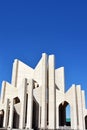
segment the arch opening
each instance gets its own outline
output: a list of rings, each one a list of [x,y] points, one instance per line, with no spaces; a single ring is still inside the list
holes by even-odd
[[[59,126],[63,126],[64,127],[65,126],[69,126],[70,128],[71,124],[70,111],[70,106],[68,102],[65,101],[63,102],[59,105]]]
[[[0,128],[4,127],[3,126],[4,116],[4,110],[0,110]]]
[[[20,101],[19,97],[15,97],[14,100],[14,104],[20,103]]]
[[[35,98],[33,98],[33,115],[32,128],[37,129],[38,128],[39,120],[39,105],[37,101],[36,102]]]
[[[13,128],[19,128],[19,115],[14,107],[13,116]]]
[[[87,114],[85,117],[85,129],[87,129]]]
[[[15,107],[18,107],[20,103],[20,101],[19,97],[15,97],[14,99],[14,103],[13,114],[13,128],[19,128],[19,116],[20,118],[19,114],[16,109],[18,109]]]

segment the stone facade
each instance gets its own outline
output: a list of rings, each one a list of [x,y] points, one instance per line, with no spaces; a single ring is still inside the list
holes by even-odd
[[[54,55],[49,55],[48,57],[44,52],[39,62],[35,68],[34,69],[28,66],[20,61],[16,59],[13,64],[12,77],[12,79],[11,84],[5,81],[3,81],[0,101],[0,126],[1,128],[20,129],[38,129],[36,128],[45,129],[58,129],[66,127],[68,128],[74,129],[83,130],[87,128],[87,123],[86,125],[87,119],[87,111],[85,107],[85,93],[82,89],[81,91],[81,87],[82,86],[73,84],[68,91],[65,91],[64,74],[64,67],[59,68],[55,70],[55,59]],[[66,120],[66,107],[69,103],[70,107],[70,111],[71,121],[67,123]]]

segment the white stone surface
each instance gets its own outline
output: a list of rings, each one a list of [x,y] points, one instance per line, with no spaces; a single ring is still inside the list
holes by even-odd
[[[33,108],[33,80],[32,79],[28,81],[29,85],[27,86],[29,87],[28,98],[27,111],[27,121],[26,128],[32,129],[32,123],[33,119],[32,121]]]
[[[27,83],[27,79],[24,79],[23,82],[21,90],[22,90],[21,93],[22,94],[21,99],[21,108],[20,112],[21,110],[20,117],[20,121],[19,128],[22,129],[25,127],[25,118],[26,104],[26,93]]]
[[[9,83],[5,81],[2,82],[2,86],[0,102],[0,124],[3,128],[16,129],[32,129],[39,128],[48,129],[71,128],[75,130],[77,129],[80,130],[84,130],[87,123],[85,124],[85,118],[87,115],[87,111],[85,101],[85,93],[82,89],[81,91],[81,87],[82,86],[73,84],[66,92],[65,89],[65,84],[64,67],[60,67],[56,69],[55,68],[55,59],[54,55],[51,55],[47,56],[47,54],[43,53],[41,58],[40,60],[34,69],[30,67],[22,62],[16,59],[13,64],[12,76],[12,80],[11,83]],[[66,122],[67,123],[64,119],[66,118],[65,109],[68,104],[70,105],[71,126],[66,126]],[[27,97],[28,94],[28,99]],[[3,119],[3,124],[2,122]]]
[[[11,128],[12,130],[13,124],[13,118],[14,106],[14,100],[12,98],[10,101],[10,107],[9,120],[9,128]]]
[[[49,64],[48,69],[49,67],[48,72],[48,76],[49,74],[48,78],[48,82],[49,86],[48,85],[49,93],[49,103],[48,101],[49,107],[49,129],[55,129],[56,127],[56,94],[55,79],[55,60],[54,62],[55,58],[54,60],[54,55],[50,55],[49,58]]]
[[[44,54],[42,56],[42,97],[41,95],[42,102],[42,106],[41,110],[42,108],[41,115],[41,128],[46,128],[46,127],[47,123],[46,125],[47,121],[47,104],[46,100],[47,96],[46,98],[47,84],[47,56],[48,55]]]

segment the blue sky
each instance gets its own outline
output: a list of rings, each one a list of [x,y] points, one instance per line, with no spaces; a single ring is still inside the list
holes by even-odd
[[[47,0],[48,1],[44,0],[31,1],[25,0],[27,1],[14,0],[16,1],[10,0],[1,0],[0,3],[0,87],[2,81],[5,80],[9,82],[11,81],[12,65],[14,59],[18,59],[24,62],[32,67],[35,67],[38,62],[40,58],[42,53],[45,52],[49,55],[50,54],[55,54],[56,62],[56,68],[63,66],[65,67],[65,75],[66,91],[73,83],[77,84],[81,84],[86,93],[86,100],[87,98],[87,0],[82,1],[74,0],[73,1],[69,0],[53,0],[55,1]],[[86,103],[87,105],[87,100]]]

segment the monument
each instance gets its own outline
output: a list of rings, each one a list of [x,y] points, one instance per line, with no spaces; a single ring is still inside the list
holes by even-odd
[[[13,64],[12,77],[11,83],[9,83],[5,81],[2,82],[2,86],[0,102],[0,128],[19,129],[39,129],[37,128],[44,129],[58,129],[65,128],[82,130],[87,129],[87,111],[85,107],[85,93],[82,89],[81,91],[81,87],[82,86],[73,84],[66,92],[65,90],[64,71],[64,67],[61,67],[57,69],[55,69],[55,59],[54,55],[51,55],[47,56],[47,54],[43,53],[41,58],[39,62],[35,68],[34,69],[16,59]],[[66,119],[66,107],[69,103],[70,107],[70,118],[69,123]]]

